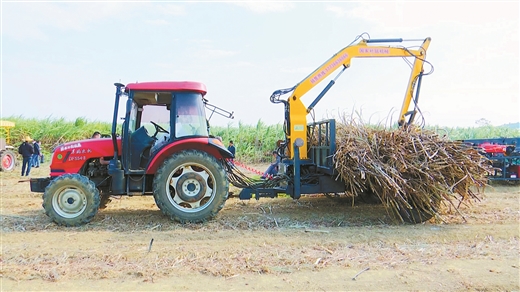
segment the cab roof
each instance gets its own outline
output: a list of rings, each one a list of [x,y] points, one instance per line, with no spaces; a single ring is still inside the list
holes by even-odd
[[[125,88],[125,92],[134,91],[146,91],[151,92],[155,91],[159,92],[174,91],[193,91],[201,93],[203,97],[207,92],[205,84],[199,82],[187,81],[159,81],[157,82],[147,82],[131,83],[127,84]]]

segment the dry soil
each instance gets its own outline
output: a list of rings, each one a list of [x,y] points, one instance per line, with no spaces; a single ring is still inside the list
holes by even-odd
[[[202,224],[181,224],[168,220],[157,208],[152,197],[129,197],[113,198],[107,209],[100,210],[91,223],[80,227],[69,228],[57,226],[43,213],[41,194],[30,193],[28,182],[20,182],[19,168],[14,172],[1,174],[1,291],[95,291],[106,290],[131,291],[187,290],[210,291],[256,291],[260,290],[313,291],[361,290],[366,291],[426,290],[431,291],[519,291],[519,246],[520,190],[518,186],[494,185],[480,195],[481,200],[460,208],[462,214],[449,213],[429,222],[417,225],[401,224],[390,216],[382,206],[354,202],[350,198],[310,195],[294,202],[290,197],[244,201],[232,196],[215,220]],[[48,175],[48,164],[30,173],[34,178]],[[263,171],[264,165],[255,167]]]

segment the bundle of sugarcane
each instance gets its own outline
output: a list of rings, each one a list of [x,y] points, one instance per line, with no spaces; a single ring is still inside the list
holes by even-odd
[[[452,205],[457,212],[462,201],[469,198],[478,199],[477,195],[487,182],[486,176],[491,167],[489,161],[483,157],[474,149],[456,141],[451,141],[431,131],[412,126],[395,129],[384,129],[366,126],[353,121],[337,125],[336,134],[337,151],[334,155],[335,167],[346,184],[347,188],[353,196],[361,196],[369,192],[377,196],[384,205],[399,214],[402,220],[413,222],[422,222],[437,214],[441,203],[446,202]]]

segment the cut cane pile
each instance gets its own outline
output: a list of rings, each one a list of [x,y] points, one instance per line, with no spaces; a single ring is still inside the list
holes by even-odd
[[[487,182],[486,176],[491,167],[489,161],[483,157],[474,149],[456,141],[451,141],[444,137],[440,137],[437,133],[414,126],[404,127],[397,129],[383,129],[366,126],[354,121],[339,123],[336,128],[336,140],[337,150],[334,156],[335,167],[346,184],[348,190],[355,197],[370,192],[376,195],[386,207],[396,210],[403,208],[424,210],[432,215],[437,214],[440,203],[448,203],[457,211],[462,201],[469,199],[478,199],[477,195]]]

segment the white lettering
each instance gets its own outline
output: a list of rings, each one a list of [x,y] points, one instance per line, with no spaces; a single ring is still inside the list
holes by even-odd
[[[67,145],[69,146],[64,146],[60,147],[60,151],[63,151],[75,148],[79,148],[81,147],[81,143],[74,143],[76,144]]]

